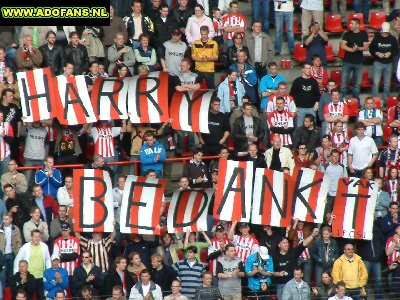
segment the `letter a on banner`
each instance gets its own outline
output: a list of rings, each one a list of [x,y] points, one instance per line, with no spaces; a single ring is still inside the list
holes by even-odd
[[[209,111],[210,103],[214,90],[205,91],[203,90],[198,90],[196,91],[187,91],[183,92],[175,91],[173,95],[172,102],[170,108],[170,116],[174,121],[172,124],[173,129],[178,130],[183,130],[193,132],[209,133],[208,122]]]
[[[280,227],[286,227],[290,225],[292,217],[291,213],[295,182],[291,176],[282,172],[267,169],[257,168],[256,170],[254,184],[253,199],[252,216],[251,221],[253,224],[268,225]]]
[[[174,192],[168,212],[168,217],[167,222],[168,228],[168,232],[173,233],[177,230],[179,232],[186,232],[188,228],[193,232],[198,232],[200,228],[205,231],[208,231],[207,222],[207,214],[210,202],[215,190],[213,189],[188,189],[186,190],[178,190]]]
[[[213,214],[215,218],[226,221],[231,221],[250,222],[250,214],[252,195],[253,163],[250,161],[245,161],[241,162],[228,160],[220,158],[219,163],[219,176],[218,180],[214,206],[214,210]]]
[[[130,114],[130,121],[133,123],[158,123],[167,121],[169,119],[168,110],[168,72],[152,72],[146,75],[135,76],[131,78],[128,90],[128,111]]]
[[[54,112],[53,108],[56,102],[58,96],[58,92],[55,79],[52,76],[50,68],[44,68],[22,72],[18,72],[17,75],[19,89],[21,98],[22,118],[24,122],[32,122],[49,119],[53,117]]]
[[[160,214],[162,206],[163,197],[167,181],[162,179],[154,179],[129,175],[126,180],[121,207],[120,222],[120,229],[121,233],[128,233],[151,234],[160,235],[160,230],[159,226],[160,222]]]
[[[74,195],[74,214],[75,218],[74,227],[74,231],[81,232],[112,232],[114,229],[113,220],[114,222],[114,213],[112,189],[112,184],[110,176],[107,171],[92,169],[74,169],[73,173]]]
[[[352,178],[343,178],[339,179],[336,197],[334,202],[333,213],[336,217],[332,224],[332,236],[337,237],[371,240],[373,236],[373,230],[374,214],[378,193],[378,189],[375,182],[369,182],[368,180],[351,177]]]

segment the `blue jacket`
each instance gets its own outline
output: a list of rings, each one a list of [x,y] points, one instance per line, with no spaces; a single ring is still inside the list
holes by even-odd
[[[231,112],[230,103],[230,92],[228,84],[228,78],[224,78],[226,79],[218,85],[218,91],[217,96],[221,101],[220,112],[225,113],[229,113]],[[236,82],[237,92],[238,106],[242,106],[242,98],[245,94],[245,90],[243,84],[237,78]]]
[[[379,220],[379,224],[385,239],[386,240],[390,237],[392,237],[395,233],[395,228],[396,228],[398,223],[393,223],[393,218],[390,212],[387,213],[387,214],[380,219]]]
[[[310,254],[315,263],[322,267],[324,269],[331,269],[335,261],[339,256],[339,251],[336,240],[332,238],[330,238],[330,242],[328,248],[328,260],[326,260],[325,256],[325,252],[326,248],[322,238],[317,238],[319,239],[315,239],[313,245],[311,249]]]
[[[146,142],[145,144],[141,146],[140,153],[141,167],[143,172],[145,172],[150,169],[152,169],[156,171],[156,173],[162,173],[163,167],[163,163],[166,159],[166,153],[165,149],[163,145],[157,141],[155,141],[154,147],[150,147]],[[155,158],[158,153],[160,157],[160,158],[156,163]]]
[[[249,64],[245,63],[244,66],[245,79],[244,77],[243,80],[247,85],[254,86],[257,84],[258,80],[257,74],[255,68]],[[230,69],[232,69],[236,71],[237,72],[239,72],[238,67],[238,61],[230,66]]]
[[[52,177],[48,177],[45,171],[45,167],[35,173],[35,183],[40,185],[42,187],[44,196],[45,195],[49,194],[52,196],[56,199],[57,199],[57,194],[58,188],[62,186],[62,179],[61,172],[57,169],[53,169],[53,175]]]
[[[46,269],[43,274],[44,275],[43,280],[44,288],[45,292],[45,296],[52,299],[55,297],[55,293],[60,290],[64,290],[68,288],[69,281],[68,272],[66,269],[62,268],[49,268],[51,269]],[[56,280],[55,273],[57,272],[61,274],[61,282],[59,283],[55,283],[55,278]]]
[[[282,75],[278,74],[273,79],[269,73],[261,78],[259,86],[259,92],[261,93],[265,92],[269,89],[273,90],[277,90],[279,81],[280,82],[286,82],[285,78]],[[266,108],[269,97],[262,97],[261,104],[261,108],[262,110],[266,110]]]
[[[262,264],[262,260],[258,257],[258,253],[254,253],[249,256],[246,260],[245,267],[245,272],[246,274],[252,271],[253,271],[253,265],[254,267],[257,263],[257,266],[264,266],[264,271],[273,272],[274,270],[273,260],[271,256],[271,254],[265,262],[267,263]],[[250,290],[255,291],[259,291],[261,288],[261,278],[258,274],[257,276],[254,276],[248,277],[248,286]],[[271,284],[271,278],[269,277],[265,277],[265,282],[267,282],[267,284]]]

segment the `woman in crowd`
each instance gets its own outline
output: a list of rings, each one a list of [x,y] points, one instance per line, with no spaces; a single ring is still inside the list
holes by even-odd
[[[163,264],[169,266],[179,261],[178,253],[177,252],[183,248],[183,244],[178,234],[175,231],[175,240],[173,235],[167,232],[162,235],[160,243],[161,245],[157,247],[157,253],[161,255],[163,259]]]
[[[324,271],[321,275],[321,280],[320,278],[321,283],[317,286],[316,287],[312,287],[312,292],[315,300],[316,299],[325,299],[334,295],[335,294],[335,290],[331,273],[328,271]]]
[[[238,33],[233,34],[232,39],[234,44],[231,46],[227,48],[226,67],[230,67],[232,64],[237,62],[237,55],[239,51],[245,51],[248,58],[249,57],[250,57],[249,51],[247,47],[243,45],[243,37],[242,33]]]
[[[141,65],[146,65],[148,68],[150,72],[155,70],[155,66],[157,61],[156,50],[149,45],[149,35],[144,33],[139,36],[139,40],[140,46],[134,50],[136,62],[136,71],[135,71],[137,74],[137,68]]]

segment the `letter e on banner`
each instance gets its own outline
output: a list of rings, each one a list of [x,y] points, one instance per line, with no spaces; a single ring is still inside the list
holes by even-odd
[[[73,173],[74,195],[74,214],[75,218],[74,223],[74,231],[81,232],[112,232],[114,229],[113,220],[114,222],[114,214],[112,190],[112,184],[110,176],[107,171],[91,169],[74,169]]]
[[[121,233],[128,233],[151,234],[160,235],[160,216],[164,194],[167,182],[166,180],[160,179],[154,179],[129,175],[127,178],[123,194],[120,217],[120,229]]]
[[[226,221],[231,221],[250,222],[250,214],[252,195],[253,162],[249,161],[243,161],[243,162],[228,160],[220,158],[219,163],[219,175],[215,197],[214,210],[213,214],[215,218]]]

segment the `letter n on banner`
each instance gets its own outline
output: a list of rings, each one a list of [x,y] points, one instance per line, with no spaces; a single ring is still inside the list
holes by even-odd
[[[58,97],[58,92],[55,78],[52,75],[50,68],[47,68],[32,70],[24,72],[18,72],[17,75],[19,89],[21,98],[22,118],[24,122],[31,122],[50,119],[54,116],[55,110],[56,100]]]
[[[120,222],[120,229],[121,233],[128,233],[151,234],[160,235],[160,216],[165,188],[168,181],[160,179],[153,179],[131,175],[129,175],[126,180],[121,207]]]
[[[292,212],[291,214],[295,183],[294,179],[288,174],[281,172],[268,169],[257,168],[256,170],[254,184],[253,199],[252,216],[251,221],[253,224],[268,225],[280,227],[286,227],[290,225],[292,217]]]
[[[73,173],[74,195],[74,214],[75,218],[74,227],[74,231],[81,232],[112,232],[114,229],[113,220],[114,222],[114,212],[112,190],[112,184],[110,176],[107,171],[90,169],[74,169]]]
[[[179,232],[186,232],[188,228],[193,232],[197,232],[201,229],[207,232],[207,214],[209,205],[212,197],[215,191],[214,189],[190,189],[186,190],[178,190],[174,192],[168,212],[168,217],[167,222],[168,228],[168,232],[173,233],[175,229]]]
[[[231,221],[250,222],[250,214],[252,195],[252,182],[254,170],[253,169],[253,162],[249,161],[244,161],[240,162],[223,159],[219,159],[219,176],[218,180],[213,214],[215,218],[227,221]]]
[[[339,181],[333,209],[333,214],[337,217],[333,220],[332,227],[332,236],[337,237],[371,240],[373,236],[373,231],[374,214],[378,193],[378,189],[375,182],[369,182],[366,180],[352,177],[350,178],[341,178]]]
[[[300,169],[296,169],[292,177],[296,179],[296,184],[294,194],[294,199],[292,211],[293,213],[293,218],[298,218],[299,220],[314,223],[322,223],[324,218],[324,213],[326,202],[326,198],[329,188],[330,178],[322,172],[313,170],[308,168],[302,168]]]

